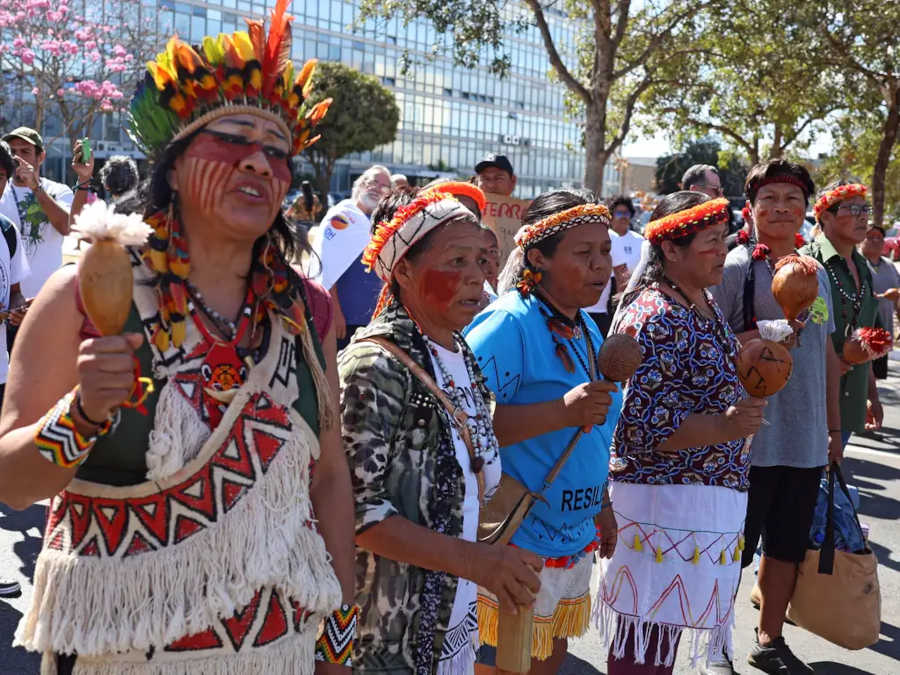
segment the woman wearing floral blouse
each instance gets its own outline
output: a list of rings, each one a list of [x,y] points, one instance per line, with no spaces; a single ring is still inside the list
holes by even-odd
[[[390,197],[392,208],[381,208],[391,220],[378,223],[363,259],[386,284],[373,321],[358,333],[340,356],[343,440],[350,464],[356,508],[357,599],[362,611],[353,658],[354,672],[449,674],[472,673],[478,632],[475,608],[478,585],[486,586],[509,602],[528,607],[539,587],[540,558],[524,550],[475,542],[480,503],[495,489],[500,477],[499,452],[492,426],[489,392],[472,353],[459,333],[477,312],[485,276],[481,268],[487,245],[476,215],[449,192],[429,191],[418,196]],[[466,421],[456,421],[425,382],[429,377],[454,409],[465,412]]]
[[[636,289],[627,292],[612,330],[635,336],[643,352],[643,363],[627,384],[613,444],[610,493],[619,530],[619,545],[610,561],[601,560],[602,580],[598,600],[598,619],[610,644],[608,674],[671,673],[680,637],[688,630],[693,660],[699,657],[701,641],[707,641],[709,656],[730,655],[733,599],[739,578],[749,467],[749,444],[744,440],[760,426],[764,401],[746,397],[734,366],[738,342],[706,289],[721,281],[730,211],[727,199],[712,200],[698,192],[677,192],[662,199],[644,233],[650,244],[643,271],[636,271]]]

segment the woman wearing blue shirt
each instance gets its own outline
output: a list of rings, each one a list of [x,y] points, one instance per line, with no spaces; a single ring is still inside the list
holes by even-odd
[[[505,293],[476,317],[465,335],[497,400],[493,426],[501,445],[502,469],[534,491],[542,492],[544,479],[580,427],[586,428],[558,477],[535,504],[512,539],[512,543],[546,558],[534,610],[532,673],[557,673],[565,657],[568,637],[580,636],[587,628],[590,615],[589,585],[594,550],[609,558],[615,549],[616,526],[606,489],[610,442],[622,400],[615,384],[601,380],[595,358],[603,339],[595,323],[582,309],[596,303],[611,275],[609,210],[572,192],[561,190],[543,194],[533,201],[516,236],[516,246],[501,277],[501,288],[519,290]],[[488,590],[480,589],[478,606],[481,640],[495,645],[499,603]]]

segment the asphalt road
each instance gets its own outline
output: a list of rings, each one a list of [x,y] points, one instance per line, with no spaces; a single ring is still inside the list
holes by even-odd
[[[880,432],[852,438],[845,465],[861,495],[861,520],[870,525],[870,543],[878,557],[882,600],[882,638],[872,647],[858,651],[845,650],[799,628],[786,626],[785,637],[794,652],[812,666],[816,672],[831,675],[900,675],[900,353],[894,352],[890,378],[879,387],[885,408],[885,425]],[[13,632],[31,597],[30,582],[41,539],[45,508],[39,504],[19,513],[0,503],[0,578],[15,578],[23,584],[23,592],[18,598],[0,599],[0,675],[38,673],[37,657],[11,645]],[[749,675],[760,672],[745,663],[751,644],[758,615],[748,602],[753,575],[745,574],[738,602],[735,636],[737,672]],[[562,670],[565,675],[593,675],[606,673],[606,653],[595,632],[591,631],[584,638],[571,642],[569,657]],[[675,670],[678,675],[695,672],[682,655]]]

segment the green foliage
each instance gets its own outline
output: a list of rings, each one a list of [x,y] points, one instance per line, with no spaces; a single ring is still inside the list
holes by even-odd
[[[825,116],[845,103],[815,44],[816,22],[789,3],[772,0],[744,1],[731,3],[705,16],[694,44],[695,52],[687,56],[692,76],[679,87],[654,88],[650,93],[654,115],[647,126],[668,131],[676,141],[685,142],[695,135],[714,133],[728,146],[738,150],[753,163],[772,157],[782,157],[788,148],[801,149],[812,139],[812,133],[823,130]]]
[[[583,143],[586,155],[585,186],[598,191],[602,184],[603,167],[624,142],[643,97],[650,87],[677,86],[685,60],[681,56],[689,51],[703,12],[724,2],[720,0],[697,0],[689,5],[660,0],[629,1],[593,0],[589,3],[582,0],[522,0],[518,2],[477,2],[469,0],[362,0],[362,18],[399,18],[405,25],[415,20],[428,20],[440,36],[431,52],[440,52],[447,37],[452,38],[452,54],[456,63],[470,68],[482,64],[495,73],[506,73],[510,64],[504,42],[508,31],[530,31],[533,37],[542,42],[552,69],[551,78],[566,87],[566,107],[573,119],[584,120]],[[561,20],[578,29],[574,45],[559,43],[556,25]]]
[[[817,168],[813,175],[817,186],[823,186],[834,180],[853,178],[871,186],[876,160],[882,140],[881,131],[883,116],[876,110],[855,118],[845,117],[839,121],[834,135],[835,145],[834,150]],[[884,218],[885,224],[892,222],[900,222],[900,148],[895,146],[885,173]]]
[[[718,167],[722,186],[726,196],[733,197],[742,196],[747,170],[733,154],[721,150],[720,144],[716,141],[706,139],[688,143],[683,151],[658,158],[656,171],[657,191],[661,194],[667,194],[679,190],[681,178],[687,169],[696,164],[706,164]]]
[[[313,76],[312,90],[308,99],[310,106],[330,96],[333,102],[327,114],[315,131],[322,135],[318,141],[304,152],[304,156],[313,165],[320,191],[326,194],[336,160],[349,154],[368,151],[395,140],[400,114],[393,93],[372,76],[363,74],[341,63],[320,62]]]

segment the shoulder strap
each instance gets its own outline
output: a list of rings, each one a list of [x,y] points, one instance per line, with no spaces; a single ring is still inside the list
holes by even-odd
[[[448,412],[465,444],[471,461],[475,459],[476,455],[470,432],[466,424],[467,414],[454,405],[444,391],[439,387],[431,376],[402,349],[390,340],[380,336],[370,336],[357,341],[366,341],[374,343],[395,357],[417,377],[426,387],[442,404]],[[579,428],[560,457],[550,470],[544,480],[542,493],[546,491],[558,476],[584,432],[585,428]],[[484,490],[484,478],[482,472],[476,472],[479,486],[479,497],[481,501]]]
[[[749,263],[747,274],[744,283],[742,301],[743,331],[748,331],[756,328],[756,320],[754,308],[755,283],[754,272],[754,261],[751,256]]]
[[[433,379],[430,374],[411,358],[408,353],[386,338],[379,336],[371,336],[358,340],[362,342],[372,342],[399,360],[440,402],[444,406],[466,447],[470,462],[474,466],[478,459],[467,423],[468,417],[467,413],[455,405]],[[479,503],[483,502],[485,488],[483,470],[475,472],[478,486]]]

